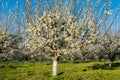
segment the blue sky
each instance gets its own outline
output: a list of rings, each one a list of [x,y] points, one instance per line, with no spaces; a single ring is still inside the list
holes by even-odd
[[[20,10],[20,6],[22,8],[23,12],[25,11],[25,0],[0,0],[0,14],[1,12],[7,13],[10,9],[13,9],[15,6],[17,2],[18,1],[18,6]],[[120,0],[112,0],[110,8],[111,10],[115,10],[116,8],[120,7]],[[120,19],[118,19],[115,25],[119,26],[120,25]],[[2,10],[2,2],[3,2],[4,5],[4,7],[7,2],[7,6]],[[34,5],[35,0],[28,0],[32,2],[32,5]],[[119,18],[120,18],[120,14],[119,14]],[[105,0],[102,0],[104,2]],[[96,2],[97,0],[95,0]],[[114,27],[113,29],[115,29]],[[3,1],[1,2],[1,1]]]
[[[25,6],[24,7],[25,4],[25,0],[1,0],[0,1],[4,1],[3,2],[3,3],[5,6],[7,2],[7,5],[5,9],[7,9],[4,11],[10,10],[8,9],[13,9],[15,6],[17,2],[18,1],[18,6],[21,7],[22,7],[23,11]],[[0,10],[2,10],[2,3],[0,2]]]
[[[111,7],[111,8],[116,9],[114,8],[120,7],[120,0],[112,0]]]
[[[3,1],[4,5],[6,3],[8,3],[8,5],[7,9],[11,9],[15,6],[16,2],[17,1],[18,1],[19,8],[20,7],[22,7],[24,11],[24,6],[25,8],[24,4],[25,6],[25,0],[4,0],[0,0],[1,1]],[[119,5],[120,7],[120,0],[112,0],[111,7],[111,9],[116,9]],[[0,1],[0,11],[1,11],[2,4]],[[33,2],[36,0],[29,0]],[[106,0],[101,0],[104,1]]]

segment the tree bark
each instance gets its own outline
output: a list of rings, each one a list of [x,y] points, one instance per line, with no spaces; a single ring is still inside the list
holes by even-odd
[[[112,65],[113,61],[110,61],[109,64],[109,68],[112,69]]]
[[[57,76],[57,60],[53,60],[53,77],[56,76]]]
[[[52,68],[53,72],[53,77],[57,76],[57,63],[58,57],[55,53],[52,58],[53,62],[53,70]]]

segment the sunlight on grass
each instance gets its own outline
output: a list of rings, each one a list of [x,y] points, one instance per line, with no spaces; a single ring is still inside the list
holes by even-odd
[[[106,67],[107,66],[103,64],[107,64],[109,62],[96,62],[80,63],[82,62],[78,63],[69,62],[67,63],[59,63],[58,68],[58,76],[56,77],[52,77],[52,63],[50,62],[46,62],[42,63],[38,62],[35,63],[31,62],[23,63],[25,62],[17,62],[12,61],[8,62],[3,62],[5,63],[1,62],[0,65],[0,80],[119,80],[120,78],[120,65],[117,64],[120,63],[120,61],[117,61],[113,63],[118,65],[114,67],[113,70],[110,70],[106,68],[101,69],[103,68],[101,68],[93,69],[94,66],[100,64],[98,65],[102,66]]]

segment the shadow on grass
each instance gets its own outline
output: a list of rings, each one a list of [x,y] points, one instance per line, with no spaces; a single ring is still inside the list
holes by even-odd
[[[61,75],[65,73],[62,71],[60,72],[58,72],[57,75]]]
[[[109,63],[104,63],[106,64],[95,64],[92,66],[87,68],[92,68],[93,70],[102,69],[111,69],[109,67]],[[117,62],[112,64],[112,69],[117,68],[115,67],[120,67],[120,62]]]
[[[10,64],[8,65],[4,64],[0,64],[0,67],[1,69],[6,68],[15,69],[19,67],[19,68],[24,67],[26,67],[22,65]]]
[[[84,63],[88,63],[92,61],[73,61],[74,64]]]
[[[71,63],[75,64],[84,63],[90,63],[92,61],[88,61],[76,60],[71,61],[70,59],[70,61],[68,60],[64,61],[59,61],[59,63]]]

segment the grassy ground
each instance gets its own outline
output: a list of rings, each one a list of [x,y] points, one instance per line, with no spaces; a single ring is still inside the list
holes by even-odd
[[[108,67],[108,63],[107,65],[108,62],[89,62],[81,63],[75,62],[59,63],[58,66],[58,76],[56,77],[52,77],[52,63],[50,62],[41,62],[43,63],[37,62],[20,62],[14,61],[11,61],[7,62],[0,62],[0,80],[120,80],[120,61],[115,61],[113,65],[113,69],[111,71]]]

